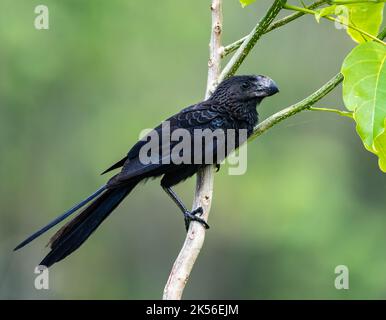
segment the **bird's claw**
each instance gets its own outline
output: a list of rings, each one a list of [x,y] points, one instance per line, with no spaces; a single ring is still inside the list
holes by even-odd
[[[197,216],[198,215],[202,215],[203,213],[203,209],[200,207],[190,212],[188,211],[187,210],[184,214],[184,216],[186,231],[188,231],[189,227],[191,221],[196,221],[202,224],[205,229],[209,229],[210,228],[206,221],[203,219]]]

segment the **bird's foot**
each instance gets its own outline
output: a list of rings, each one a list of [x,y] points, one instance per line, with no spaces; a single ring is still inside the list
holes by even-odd
[[[216,173],[219,172],[220,168],[220,164],[216,164],[215,166],[216,170]]]
[[[189,227],[191,221],[196,221],[202,224],[205,229],[209,229],[209,225],[207,224],[205,220],[197,216],[198,215],[202,215],[203,213],[203,209],[200,207],[192,211],[191,212],[187,211],[184,214],[184,216],[186,231],[188,231]]]

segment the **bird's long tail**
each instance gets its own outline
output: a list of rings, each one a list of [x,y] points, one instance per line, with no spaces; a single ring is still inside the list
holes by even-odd
[[[97,228],[131,191],[136,186],[139,181],[133,181],[132,183],[115,189],[107,189],[105,188],[97,195],[102,194],[97,198],[85,209],[73,219],[56,232],[56,233],[51,239],[49,243],[51,250],[40,264],[49,267],[55,263],[63,259],[80,247]],[[48,230],[48,226],[53,227],[52,222],[49,225],[43,228],[29,238],[18,246],[16,250],[31,241],[44,232]],[[44,229],[41,233],[40,231]]]
[[[81,208],[98,196],[104,191],[106,190],[106,186],[104,185],[91,195],[61,215],[56,218],[48,224],[40,229],[36,232],[30,236],[13,249],[15,251],[23,247],[56,225]]]

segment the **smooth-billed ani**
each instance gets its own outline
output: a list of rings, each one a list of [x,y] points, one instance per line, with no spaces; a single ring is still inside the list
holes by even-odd
[[[121,171],[115,175],[102,187],[89,197],[78,204],[29,237],[15,248],[16,250],[24,246],[90,202],[89,206],[64,226],[51,238],[50,243],[51,250],[40,264],[48,267],[63,259],[77,249],[134,188],[139,182],[148,178],[161,177],[161,186],[173,200],[183,213],[187,229],[191,220],[199,221],[204,227],[208,228],[207,223],[199,217],[202,212],[201,207],[193,211],[188,210],[172,189],[173,186],[195,174],[201,168],[206,165],[218,164],[223,159],[217,159],[217,144],[211,144],[211,151],[214,163],[209,163],[202,159],[202,161],[176,164],[171,161],[165,163],[161,161],[144,164],[140,157],[141,149],[148,141],[142,138],[130,150],[124,158],[103,172],[104,173],[122,167]],[[226,133],[230,129],[247,131],[247,137],[253,132],[253,128],[258,122],[257,106],[264,98],[279,92],[275,82],[266,76],[235,76],[227,79],[220,83],[211,96],[206,100],[186,108],[166,120],[170,128],[170,135],[177,129],[184,129],[189,131],[192,142],[197,129],[214,131],[219,129]],[[162,158],[161,151],[164,147],[162,138],[159,144],[159,158]],[[162,124],[152,131],[162,135]],[[169,140],[169,151],[178,142]],[[226,150],[226,155],[233,150]]]

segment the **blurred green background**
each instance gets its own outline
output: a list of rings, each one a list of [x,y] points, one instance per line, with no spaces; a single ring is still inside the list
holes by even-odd
[[[32,232],[97,189],[107,178],[98,174],[123,156],[144,128],[150,128],[182,108],[201,100],[205,91],[210,23],[209,1],[156,1],[0,0],[0,180],[0,299],[156,299],[160,298],[172,264],[184,240],[185,232],[181,214],[155,181],[139,186],[79,251],[50,270],[50,291],[34,289],[34,268],[48,250],[44,247],[52,231],[19,252],[13,253],[12,248]],[[333,114],[304,112],[275,127],[249,145],[247,175],[229,176],[225,167],[216,174],[214,200],[205,244],[186,289],[184,298],[307,299],[386,298],[386,176],[379,171],[376,157],[365,151],[351,121]],[[313,17],[307,16],[263,37],[240,69],[238,74],[265,74],[275,79],[281,89],[280,94],[266,100],[260,108],[261,119],[306,96],[336,74],[344,57],[354,45],[344,32],[328,22],[316,23]],[[242,10],[237,0],[225,0],[224,5],[224,43],[229,43],[248,33],[267,7],[270,1],[260,1]],[[39,4],[46,4],[50,11],[50,30],[34,29],[34,7]],[[350,270],[350,290],[339,290],[334,288],[335,266],[345,264]],[[176,188],[187,204],[191,204],[194,187],[194,178]],[[342,107],[341,93],[339,88],[317,105],[325,107]]]

